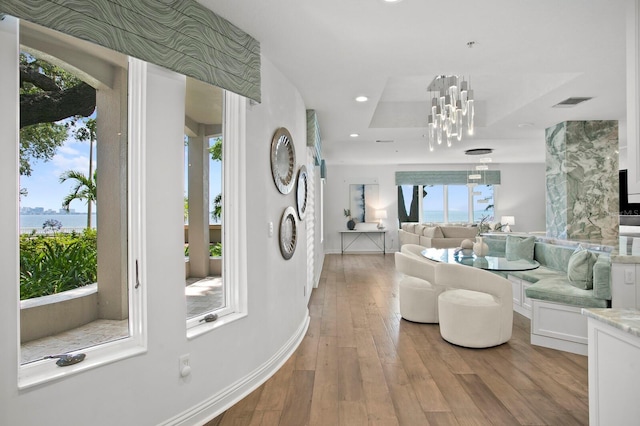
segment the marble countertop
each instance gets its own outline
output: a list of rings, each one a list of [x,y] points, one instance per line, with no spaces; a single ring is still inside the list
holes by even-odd
[[[620,254],[620,253],[616,251],[611,254],[611,262],[614,263],[629,264],[633,264],[640,263],[640,255],[632,255]]]
[[[611,308],[582,308],[582,314],[588,317],[593,318],[635,336],[640,338],[640,310],[633,309]]]

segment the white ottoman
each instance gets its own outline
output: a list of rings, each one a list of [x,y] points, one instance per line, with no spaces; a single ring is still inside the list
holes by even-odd
[[[399,302],[401,317],[412,322],[427,323],[438,323],[438,295],[439,291],[428,281],[412,276],[404,276],[399,283]]]
[[[506,324],[501,305],[498,299],[491,294],[464,289],[455,289],[441,293],[438,298],[439,319],[441,336],[448,342],[461,346],[473,348],[484,348],[499,345],[509,340],[511,336],[512,324]]]

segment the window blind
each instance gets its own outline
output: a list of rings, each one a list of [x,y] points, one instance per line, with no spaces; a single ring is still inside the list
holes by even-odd
[[[482,184],[500,184],[500,171],[496,170],[489,170],[485,171],[397,171],[395,177],[396,185],[448,185],[473,183]],[[471,174],[481,174],[481,180],[469,180],[468,177]]]

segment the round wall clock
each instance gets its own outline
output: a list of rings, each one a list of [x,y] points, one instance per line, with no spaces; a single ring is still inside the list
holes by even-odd
[[[299,169],[298,173],[297,184],[296,198],[297,204],[297,210],[299,219],[303,221],[306,211],[307,207],[308,187],[308,175],[307,170],[305,165],[302,165]]]
[[[296,212],[293,207],[290,206],[285,209],[281,220],[279,234],[279,242],[282,255],[287,260],[291,258],[295,251],[297,240]]]
[[[283,194],[288,194],[292,189],[294,184],[295,166],[296,161],[295,156],[295,150],[292,138],[289,131],[283,127],[276,130],[271,143],[271,169],[274,182],[278,190]]]

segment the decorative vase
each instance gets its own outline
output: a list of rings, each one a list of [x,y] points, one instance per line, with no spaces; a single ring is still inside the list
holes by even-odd
[[[347,223],[347,228],[350,230],[354,230],[355,228],[356,223],[355,222],[353,219],[349,219],[349,221]]]
[[[489,251],[489,249],[488,245],[484,242],[482,237],[476,237],[476,241],[473,245],[473,250],[474,254],[478,257],[483,257],[487,255]]]

